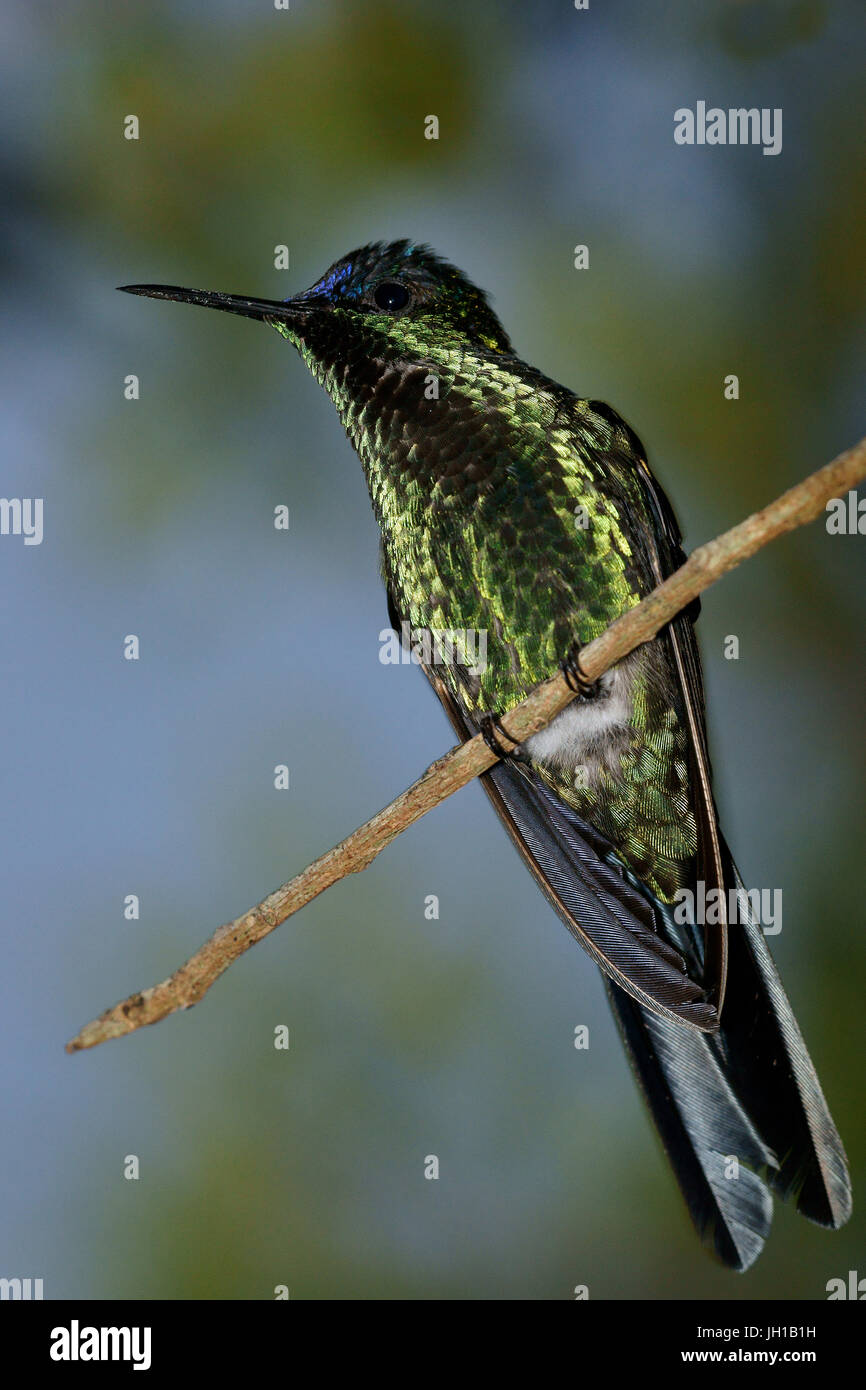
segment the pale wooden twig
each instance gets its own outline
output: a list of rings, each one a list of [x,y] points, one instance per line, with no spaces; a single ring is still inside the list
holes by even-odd
[[[67,1045],[68,1053],[88,1048],[156,1022],[172,1012],[195,1005],[234,960],[340,878],[363,869],[400,833],[436,805],[493,765],[496,760],[480,735],[433,762],[421,778],[375,816],[252,909],[217,930],[209,940],[168,979],[122,1001],[83,1028]],[[832,498],[846,493],[866,477],[866,438],[761,510],[719,537],[695,549],[684,565],[580,652],[580,664],[588,680],[592,682],[639,645],[647,641],[709,585],[779,535],[818,517]],[[560,672],[535,688],[525,700],[508,712],[503,722],[509,734],[521,742],[543,727],[575,697]]]

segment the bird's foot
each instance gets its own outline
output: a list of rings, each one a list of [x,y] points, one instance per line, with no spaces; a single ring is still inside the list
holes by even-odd
[[[492,753],[499,759],[511,759],[519,756],[520,744],[512,738],[496,714],[489,713],[482,716],[479,722],[479,728],[485,742]],[[500,740],[500,735],[504,737],[512,747],[505,748]]]
[[[601,680],[589,681],[583,672],[580,662],[581,643],[574,642],[564,658],[560,661],[559,665],[567,684],[572,691],[583,699],[589,701],[597,699],[601,693]]]

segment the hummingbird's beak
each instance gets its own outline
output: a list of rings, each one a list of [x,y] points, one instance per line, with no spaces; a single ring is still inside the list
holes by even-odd
[[[267,322],[299,325],[314,305],[309,302],[297,301],[274,301],[221,293],[168,286],[148,285],[130,285],[118,287],[122,292],[153,298],[193,304],[216,309]]]

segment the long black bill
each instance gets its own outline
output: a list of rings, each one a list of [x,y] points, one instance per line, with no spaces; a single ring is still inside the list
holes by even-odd
[[[309,306],[293,301],[275,301],[228,294],[169,286],[149,285],[130,285],[117,288],[123,292],[152,298],[193,304],[220,310],[263,321],[297,323],[304,317]]]

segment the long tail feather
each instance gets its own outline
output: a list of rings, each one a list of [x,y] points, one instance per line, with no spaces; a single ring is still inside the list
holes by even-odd
[[[853,1205],[845,1152],[792,1010],[759,925],[749,913],[748,919],[729,928],[730,982],[718,1042],[724,1053],[726,1069],[744,1105],[757,1121],[762,1135],[778,1156],[778,1167],[770,1174],[771,1186],[784,1198],[795,1196],[799,1212],[826,1227],[837,1228],[847,1221]],[[742,890],[743,884],[729,853],[724,846],[728,882]]]
[[[724,1263],[742,1272],[758,1257],[770,1230],[773,1198],[758,1173],[776,1164],[773,1152],[765,1145],[737,1097],[707,1035],[671,1022],[642,1006],[606,978],[609,998],[628,1054],[697,1231]]]
[[[837,1228],[850,1217],[852,1202],[846,1156],[792,1010],[757,921],[741,911],[741,922],[730,925],[728,985],[719,1033],[711,1036],[674,1024],[645,1008],[606,979],[609,997],[632,1064],[698,1233],[726,1264],[743,1271],[756,1259],[769,1233],[772,1211],[771,1188],[783,1198],[795,1196],[798,1211],[820,1225]],[[742,881],[725,846],[726,877],[731,885],[743,889]]]
[[[758,1256],[770,1231],[773,1190],[784,1198],[795,1197],[799,1212],[821,1225],[838,1228],[851,1214],[851,1192],[845,1153],[787,997],[729,851],[722,841],[725,887],[741,889],[736,920],[729,927],[728,984],[718,1032],[704,1032],[659,1009],[657,997],[650,1008],[615,982],[605,962],[605,982],[625,1046],[698,1233],[728,1266],[745,1271]],[[517,766],[498,764],[483,780],[494,805],[561,915],[587,921],[598,915],[603,874],[612,872],[597,856],[602,847],[567,807],[551,804],[553,799]],[[635,896],[635,885],[612,877],[603,897],[620,896],[620,911],[631,915],[634,933],[647,905]],[[654,927],[687,959],[692,955],[691,928],[677,926],[660,903]]]

